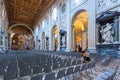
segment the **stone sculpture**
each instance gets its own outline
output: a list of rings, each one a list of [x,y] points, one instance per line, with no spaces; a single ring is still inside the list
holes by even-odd
[[[113,37],[114,31],[111,25],[112,24],[107,23],[105,28],[103,30],[103,27],[101,31],[100,29],[100,33],[102,34],[102,38],[104,43],[113,43],[113,39],[115,39]]]

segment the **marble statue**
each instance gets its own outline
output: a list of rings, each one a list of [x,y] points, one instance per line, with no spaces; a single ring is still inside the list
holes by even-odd
[[[102,38],[104,41],[104,43],[113,43],[113,39],[115,39],[113,37],[114,31],[111,25],[112,24],[107,23],[105,28],[101,30],[100,31],[101,35],[102,33]]]
[[[65,43],[65,36],[63,36],[62,39],[62,44],[64,47]]]

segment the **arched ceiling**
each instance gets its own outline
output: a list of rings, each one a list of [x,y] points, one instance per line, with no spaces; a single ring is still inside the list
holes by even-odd
[[[10,32],[11,33],[19,34],[23,34],[32,35],[32,32],[27,28],[23,26],[19,26],[21,25],[14,27],[13,27]]]
[[[84,25],[85,28],[88,27],[88,13],[85,11],[81,12],[76,18],[76,20],[80,20]]]
[[[4,0],[5,2],[6,9],[9,22],[9,26],[13,25],[14,24],[21,24],[19,23],[25,24],[32,28],[33,29],[34,29],[33,27],[37,22],[44,14],[47,9],[53,4],[53,2],[57,1],[55,0]]]
[[[80,32],[78,31],[82,31],[87,30],[88,26],[88,13],[86,11],[82,11],[84,12],[81,12],[77,15],[73,24],[74,26],[74,30]]]

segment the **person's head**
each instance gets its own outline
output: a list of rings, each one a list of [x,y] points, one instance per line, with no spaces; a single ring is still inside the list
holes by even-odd
[[[84,53],[85,53],[85,51],[81,51]]]

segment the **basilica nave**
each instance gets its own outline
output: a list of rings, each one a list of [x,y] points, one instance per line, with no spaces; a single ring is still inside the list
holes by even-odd
[[[120,80],[120,0],[0,0],[0,80]]]

